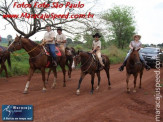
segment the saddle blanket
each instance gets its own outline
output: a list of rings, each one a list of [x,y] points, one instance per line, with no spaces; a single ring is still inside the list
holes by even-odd
[[[57,56],[61,56],[62,55],[61,52],[58,47],[55,47],[55,52]],[[50,56],[50,52],[48,46],[47,48],[45,45],[44,50],[46,54],[46,55]]]

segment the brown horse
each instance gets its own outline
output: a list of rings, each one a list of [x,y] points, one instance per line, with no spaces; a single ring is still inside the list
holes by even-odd
[[[6,59],[8,64],[8,65],[11,70],[11,64],[10,57],[10,53],[8,52],[6,47],[4,47],[0,46],[0,65],[1,63],[0,74],[1,74],[4,69],[5,71],[6,78],[8,78],[8,74],[7,69],[5,63]]]
[[[131,74],[133,74],[134,78],[134,88],[133,92],[136,92],[136,82],[138,74],[140,74],[140,81],[139,88],[141,88],[142,75],[143,75],[144,66],[141,62],[139,57],[139,53],[138,51],[140,50],[137,50],[133,49],[127,61],[126,68],[126,73],[127,79],[126,77],[127,88],[127,92],[130,92],[130,90],[128,86],[129,79]]]
[[[72,65],[73,61],[73,57],[74,57],[76,53],[74,48],[72,47],[68,48],[70,47],[66,47],[65,51],[66,59],[66,64],[68,67],[68,73],[69,79],[71,79]],[[51,67],[48,72],[48,74],[47,78],[46,83],[48,83],[49,77],[52,70]]]
[[[26,38],[20,37],[22,36],[18,36],[14,39],[16,40],[12,42],[9,47],[8,50],[12,52],[18,50],[22,49],[23,48],[29,55],[30,56],[29,61],[30,66],[29,71],[29,72],[26,85],[23,93],[28,93],[29,84],[32,76],[33,76],[34,71],[37,69],[41,70],[43,83],[43,91],[46,91],[45,78],[45,69],[47,66],[49,60],[52,60],[52,58],[46,55],[44,50],[42,46]],[[63,86],[66,86],[65,79],[65,75],[66,71],[65,69],[66,57],[63,55],[59,57],[57,57],[57,63],[61,66],[63,73],[64,77],[63,78]],[[56,72],[56,66],[53,66],[51,63],[48,67],[48,68],[52,68],[54,73],[54,81],[52,85],[52,88],[54,88],[56,84],[56,77],[57,79]]]
[[[75,56],[73,66],[72,66],[73,68],[77,66],[79,63],[80,61],[81,63],[81,74],[76,93],[78,96],[80,93],[80,86],[82,81],[87,74],[90,74],[91,76],[91,83],[92,85],[91,94],[93,94],[94,88],[94,80],[95,74],[97,74],[98,80],[98,85],[96,89],[98,90],[99,89],[101,77],[100,76],[100,72],[102,69],[99,70],[99,65],[100,65],[98,60],[96,56],[90,53],[86,52],[79,51],[78,53],[79,54]],[[109,72],[110,66],[110,62],[108,57],[104,55],[102,55],[103,61],[105,65],[104,69],[106,73],[108,81],[109,89],[111,84],[110,81],[110,76]]]

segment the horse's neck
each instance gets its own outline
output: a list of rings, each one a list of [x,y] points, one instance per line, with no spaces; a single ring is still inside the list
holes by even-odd
[[[83,52],[83,53],[80,54],[81,60],[81,64],[84,64],[87,60],[88,62],[89,57],[90,58],[89,54],[87,54]]]
[[[37,44],[32,44],[32,42],[31,41],[27,41],[29,42],[24,44],[23,42],[22,45],[23,47],[30,56],[33,57],[39,54],[41,50],[39,49],[39,45]],[[37,47],[37,48],[36,49],[36,47]]]
[[[131,54],[129,57],[129,62],[132,64],[136,63],[135,62],[134,57],[131,57]]]

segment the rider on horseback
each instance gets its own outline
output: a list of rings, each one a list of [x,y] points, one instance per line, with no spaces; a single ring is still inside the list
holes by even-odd
[[[91,53],[95,53],[102,67],[104,67],[104,64],[102,60],[101,53],[101,41],[99,39],[101,36],[100,37],[99,33],[95,33],[97,34],[93,35],[94,40],[92,45],[92,49]]]
[[[51,30],[51,25],[49,24],[47,24],[46,27],[47,32],[44,34],[43,45],[45,43],[49,48],[51,55],[53,58],[53,62],[52,62],[56,67],[57,65],[56,61],[57,59],[55,52],[55,40],[54,42],[55,38],[55,34],[54,31]]]
[[[129,47],[130,48],[129,52],[126,57],[123,63],[123,64],[119,69],[119,71],[123,71],[124,67],[125,65],[126,67],[127,60],[130,55],[130,53],[133,51],[131,50],[135,48],[135,50],[138,50],[142,47],[142,43],[139,41],[141,38],[141,36],[139,35],[135,35],[133,36],[134,40],[135,41],[131,41]],[[140,52],[139,50],[139,54],[140,59],[145,66],[146,70],[150,70],[150,66],[147,65],[143,57]]]
[[[65,55],[65,49],[66,37],[62,32],[62,28],[60,27],[57,28],[57,33],[58,33],[56,37],[56,45],[59,46],[59,47],[63,52]]]

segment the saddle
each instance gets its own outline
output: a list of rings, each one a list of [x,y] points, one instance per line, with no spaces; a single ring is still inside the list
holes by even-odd
[[[43,47],[43,48],[45,52],[46,55],[49,56],[48,63],[47,61],[46,67],[49,67],[51,63],[52,64],[53,64],[52,61],[53,59],[51,57],[50,51],[48,46],[46,45],[44,46]],[[61,52],[57,46],[55,48],[55,53],[57,57],[58,57],[62,56]]]
[[[51,56],[50,52],[49,47],[45,45],[46,46],[43,46],[45,53],[47,56]],[[61,52],[57,46],[55,48],[55,52],[57,56],[62,56]]]
[[[2,52],[6,51],[6,48],[2,46],[0,46],[0,52]]]
[[[94,60],[98,66],[98,69],[96,70],[102,70],[103,69],[99,60],[97,56],[95,55],[97,54],[91,54]],[[104,62],[104,58],[101,56],[102,58],[103,63]]]

